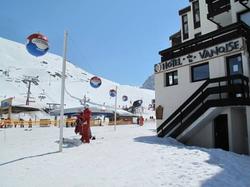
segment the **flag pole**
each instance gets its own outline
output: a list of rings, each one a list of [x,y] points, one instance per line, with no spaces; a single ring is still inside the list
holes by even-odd
[[[62,71],[61,88],[61,97],[60,114],[60,128],[59,145],[59,152],[62,152],[63,137],[63,133],[64,119],[63,121],[64,113],[64,101],[65,85],[65,79],[66,75],[65,77],[66,67],[66,61],[67,45],[67,40],[68,34],[66,30],[64,33],[64,45],[63,56]]]
[[[114,122],[114,129],[116,132],[117,118],[117,93],[118,95],[117,91],[117,87],[116,85],[116,90],[115,103],[115,109]]]

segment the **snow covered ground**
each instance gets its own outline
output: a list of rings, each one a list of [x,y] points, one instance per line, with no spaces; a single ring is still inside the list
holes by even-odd
[[[202,148],[185,146],[169,138],[160,138],[156,137],[154,122],[148,122],[143,126],[131,125],[117,126],[115,132],[113,126],[92,127],[92,132],[98,138],[89,144],[82,144],[79,140],[79,136],[74,134],[73,128],[64,128],[64,135],[65,141],[64,148],[62,153],[58,153],[58,143],[59,129],[55,127],[24,129],[20,128],[0,129],[0,187],[38,187],[42,186],[51,187],[109,187],[118,186],[127,187],[134,186],[138,187],[167,186],[243,186],[250,186],[250,157],[216,149],[206,149]]]

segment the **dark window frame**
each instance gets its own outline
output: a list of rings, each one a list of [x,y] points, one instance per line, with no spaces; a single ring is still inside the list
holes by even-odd
[[[241,74],[244,75],[243,62],[243,58],[241,53],[237,53],[237,54],[229,56],[226,57],[226,69],[227,73],[226,71],[228,77],[230,74],[229,59],[239,57],[241,57],[241,64],[242,70]]]
[[[175,71],[167,72],[164,74],[164,79],[165,81],[164,80],[165,87],[173,86],[178,85],[178,76],[178,71],[177,70],[173,70]],[[169,84],[169,79],[168,78],[170,74],[172,77],[172,79],[173,83],[171,84]],[[176,72],[177,79],[175,79],[174,78]],[[176,80],[177,80],[176,82],[175,80]]]
[[[185,14],[183,15],[182,16],[182,30],[183,34],[182,32],[183,36],[183,40],[188,39],[189,38],[189,34],[188,21],[188,16],[189,15]],[[187,34],[186,32],[185,27],[185,23],[187,26]],[[186,16],[186,20],[184,23],[184,19]]]
[[[191,66],[191,81],[193,82],[197,82],[206,80],[210,79],[210,78],[209,63],[207,62],[205,63],[204,63],[196,65]],[[208,65],[208,77],[206,78],[195,80],[194,77],[194,70],[193,72],[194,68],[202,66],[205,66],[203,65]]]
[[[194,1],[192,4],[193,13],[193,17],[194,29],[196,29],[200,27],[201,26],[200,19],[200,14],[199,1]],[[199,21],[196,20],[196,13],[197,13],[199,17]],[[195,5],[196,3],[198,8],[195,8]]]

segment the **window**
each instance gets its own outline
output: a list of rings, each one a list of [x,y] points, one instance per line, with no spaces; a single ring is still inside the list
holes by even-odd
[[[229,76],[234,75],[243,74],[243,72],[242,59],[241,54],[236,55],[227,57],[227,73]]]
[[[207,63],[203,64],[202,64],[194,66],[191,67],[192,78],[192,82],[194,82],[204,80],[209,79],[209,64]]]
[[[183,34],[183,38],[184,40],[188,38],[189,37],[188,28],[188,19],[187,15],[183,15],[182,18],[182,22]]]
[[[242,75],[243,73],[242,58],[241,54],[235,54],[237,55],[230,56],[226,58],[227,64],[227,74],[228,76],[237,75]],[[235,79],[237,80],[229,81],[234,84],[238,84],[242,82],[241,81],[240,79]]]
[[[165,76],[166,76],[165,78],[166,82],[165,80],[165,86],[170,86],[179,84],[178,83],[178,75],[177,71],[173,71],[173,72],[166,73]]]
[[[193,15],[194,27],[195,29],[200,27],[200,14],[199,5],[199,1],[195,1],[195,3],[194,1],[192,5],[193,9]]]
[[[250,26],[250,11],[246,11],[241,13],[240,13],[239,17],[241,21],[245,23]]]

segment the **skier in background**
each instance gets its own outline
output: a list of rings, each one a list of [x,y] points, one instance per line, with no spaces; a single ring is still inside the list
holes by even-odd
[[[28,128],[32,128],[32,122],[31,117],[28,122]]]

